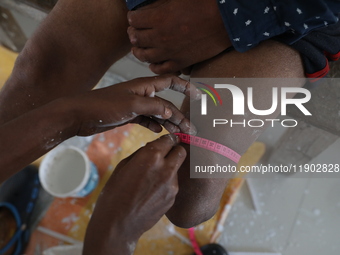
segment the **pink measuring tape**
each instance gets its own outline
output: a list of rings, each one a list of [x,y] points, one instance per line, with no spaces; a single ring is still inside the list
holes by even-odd
[[[208,150],[215,152],[221,155],[230,159],[236,163],[238,163],[241,157],[239,154],[226,146],[223,145],[210,140],[195,136],[187,134],[181,133],[175,133],[175,136],[176,135],[180,138],[181,142]]]
[[[203,254],[196,239],[195,235],[195,231],[194,227],[190,228],[189,227],[188,231],[191,244],[196,255],[203,255]]]

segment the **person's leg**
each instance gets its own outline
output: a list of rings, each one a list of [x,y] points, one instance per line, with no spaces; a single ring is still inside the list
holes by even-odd
[[[16,61],[12,74],[0,92],[0,125],[8,122],[27,112],[61,97],[83,93],[93,88],[111,65],[129,52],[130,48],[129,40],[126,32],[128,27],[126,2],[122,0],[99,0],[95,1],[89,0],[84,1],[72,0],[59,0],[51,12],[28,41]]]
[[[240,53],[235,51],[224,53],[212,59],[194,66],[190,77],[228,78],[227,77],[245,78],[305,78],[299,53],[286,45],[273,41],[267,41],[262,43],[257,47],[245,53]],[[174,205],[167,213],[168,218],[176,225],[183,227],[191,227],[211,218],[215,214],[228,179],[190,179],[189,166],[190,160],[189,156],[179,173],[179,185],[180,189]],[[191,105],[191,112],[190,117],[200,132],[196,135],[225,145],[242,155],[265,129],[267,125],[261,128],[255,128],[225,125],[221,125],[212,129],[212,119],[232,119],[236,120],[245,119],[273,119],[279,114],[278,110],[269,116],[255,116],[245,107],[245,115],[240,117],[232,115],[232,96],[228,90],[219,90],[224,106],[215,107],[208,104],[209,113],[202,122],[200,117],[200,101],[196,106]],[[260,84],[252,84],[254,91],[254,106],[258,109],[269,109],[272,104],[272,87],[288,86],[284,82],[273,84],[264,84],[262,79]],[[195,155],[195,165],[227,165],[235,164],[234,162],[215,153],[191,146],[191,156]],[[300,79],[288,85],[292,87],[302,87],[305,79]],[[248,84],[235,83],[245,94]],[[184,104],[184,110],[188,112],[188,104]]]

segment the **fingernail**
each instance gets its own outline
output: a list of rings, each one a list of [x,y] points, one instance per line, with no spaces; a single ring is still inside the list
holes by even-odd
[[[176,133],[180,133],[181,132],[180,128],[176,127],[178,126],[173,126],[169,127],[168,125],[168,131],[173,134]]]
[[[200,100],[202,96],[202,94],[201,90],[200,90],[196,88],[195,91],[196,96],[194,97],[190,97],[190,100],[191,102]]]
[[[197,130],[195,126],[188,120],[184,122],[184,127],[182,129],[184,133],[191,135],[195,135],[197,134]]]
[[[137,38],[133,36],[130,36],[130,41],[133,45],[134,44],[137,42]]]
[[[172,111],[168,108],[167,107],[165,108],[164,117],[169,118],[172,116]]]
[[[180,137],[178,135],[172,134],[172,135],[174,138],[175,143],[177,144],[181,142]]]
[[[159,119],[163,119],[165,118],[161,115],[152,115],[155,117]]]
[[[188,123],[188,128],[189,128],[187,133],[190,135],[196,135],[197,134],[197,130],[195,126],[191,123],[189,125]]]
[[[197,95],[196,96],[196,100],[197,100],[201,99],[202,95],[202,91],[196,88]]]
[[[184,154],[180,152],[178,152],[178,156],[181,158],[185,157],[185,154]]]
[[[177,143],[180,143],[181,141],[180,137],[178,136],[180,135],[176,135],[175,134]]]
[[[190,135],[194,135],[194,137],[197,133],[197,132],[196,128],[190,128],[188,132],[186,132]]]

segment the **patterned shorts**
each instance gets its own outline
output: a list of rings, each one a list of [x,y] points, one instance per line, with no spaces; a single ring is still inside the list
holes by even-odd
[[[329,26],[314,30],[294,43],[289,45],[290,46],[298,51],[301,55],[304,67],[305,73],[307,78],[309,78],[309,82],[315,82],[328,74],[330,68],[329,65],[329,61],[337,61],[340,57],[340,21],[337,23]],[[130,0],[126,3],[133,9],[137,9],[157,1],[158,0]],[[271,39],[287,44],[286,40],[283,39],[285,35],[283,35],[282,40],[280,36],[275,37]],[[233,48],[229,48],[230,51]]]
[[[319,29],[313,31],[308,34],[299,40],[292,44],[290,46],[298,51],[301,55],[304,67],[305,73],[307,78],[310,78],[310,82],[314,82],[323,77],[326,76],[330,69],[329,65],[329,61],[334,61],[339,60],[340,56],[340,21],[338,23]]]

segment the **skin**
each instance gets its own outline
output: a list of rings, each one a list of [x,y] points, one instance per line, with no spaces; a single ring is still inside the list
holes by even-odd
[[[27,134],[35,128],[29,125],[20,126],[19,123],[39,123],[41,129],[55,122],[54,129],[45,131],[48,138],[54,139],[56,130],[64,129],[66,133],[72,134],[74,126],[62,126],[74,122],[74,116],[63,115],[67,109],[63,108],[69,106],[72,98],[83,104],[76,104],[76,112],[91,113],[103,113],[100,103],[92,104],[92,99],[84,94],[89,91],[112,64],[127,53],[131,46],[126,32],[128,27],[127,12],[124,0],[100,0],[96,1],[84,0],[80,6],[78,0],[59,0],[56,6],[27,44],[17,60],[13,73],[0,94],[0,124],[5,125],[4,130],[14,130],[17,135],[24,130]],[[178,70],[215,56],[231,45],[213,0],[206,0],[194,5],[187,6],[190,2],[177,0],[167,1],[160,0],[160,7],[165,8],[163,14],[172,9],[170,2],[179,10],[185,10],[185,13],[172,11],[173,18],[161,23],[162,19],[168,19],[168,15],[152,18],[154,23],[157,19],[162,26],[150,28],[150,32],[156,32],[155,37],[148,36],[158,44],[153,46],[165,59],[153,59],[155,66],[153,70],[159,73]],[[271,42],[245,53],[229,52],[194,67],[192,77],[266,77],[270,76],[281,77],[303,77],[301,61],[298,53],[286,46]],[[187,160],[179,175],[180,190],[175,203],[167,215],[177,225],[187,227],[195,225],[211,217],[216,209],[227,180],[190,180]],[[225,144],[242,154],[256,138],[249,136],[249,130],[245,129],[241,132],[222,130],[211,136],[202,132],[198,135]],[[38,146],[19,152],[29,157],[16,166],[18,169],[32,159],[51,148],[41,148],[49,144],[41,135]],[[211,153],[204,152],[202,159],[206,162],[219,162],[228,164],[229,162]],[[161,34],[162,28],[180,34],[180,40]],[[84,122],[90,125],[85,129],[80,129],[84,135],[93,132],[93,118]],[[137,41],[133,40],[131,27],[129,33],[133,43],[143,47],[141,36],[136,35]],[[130,14],[129,19],[130,24],[136,26],[137,18]],[[10,143],[8,137],[2,137],[6,144],[21,144],[22,140]],[[205,13],[189,19],[188,14]],[[36,137],[28,136],[24,139],[33,141]],[[5,173],[2,178],[6,178],[12,173]],[[166,27],[170,23],[178,26]],[[55,113],[47,117],[46,112]],[[259,100],[264,101],[264,97],[258,96]],[[62,101],[68,98],[66,103],[57,103]],[[185,25],[178,30],[179,24]],[[41,113],[40,106],[44,109]],[[156,69],[157,64],[160,68]]]
[[[232,45],[227,35],[215,1],[202,1],[198,4],[193,5],[190,1],[165,1],[159,1],[128,13],[129,27],[128,32],[134,55],[142,61],[150,62],[150,69],[156,73],[163,73],[182,69],[200,61],[212,57]],[[268,41],[246,53],[230,52],[221,54],[193,67],[191,78],[200,77],[237,77],[241,78],[278,77],[286,78],[293,77],[304,77],[302,65],[299,54],[287,46],[277,43]],[[189,179],[190,160],[188,156],[179,173],[179,180],[180,190],[174,205],[167,213],[168,218],[176,225],[182,227],[191,227],[209,219],[214,215],[227,182],[233,175],[228,175],[223,179]],[[211,123],[213,118],[232,118],[232,99],[230,94],[222,92],[223,108],[216,108],[204,119],[199,117],[199,112],[194,109],[200,109],[199,101],[191,107],[191,116],[199,130],[197,135],[226,145],[242,155],[247,149],[266,128],[257,128],[255,137],[252,128],[234,128],[216,127],[213,133],[207,123]],[[194,159],[195,165],[234,165],[235,163],[217,154],[197,148],[184,145]],[[260,109],[266,109],[271,106],[267,99],[272,85],[260,83],[261,87],[255,93],[255,104]],[[184,112],[190,113],[190,105],[187,101],[182,108]],[[189,18],[185,19],[188,8],[195,15],[194,19]],[[303,82],[297,81],[290,85],[299,88]],[[274,118],[280,113],[276,111],[275,113],[262,119],[269,118]],[[262,117],[252,115],[248,109],[248,119]],[[239,83],[239,87],[245,92],[247,86]],[[170,31],[175,28],[177,29],[176,33]],[[198,29],[201,33],[194,33]]]
[[[156,116],[167,121],[167,126],[170,131],[196,132],[190,126],[190,122],[185,117],[172,103],[157,97],[151,97],[154,93],[166,89],[172,89],[183,93],[188,96],[192,96],[199,99],[200,93],[186,81],[174,76],[158,76],[160,77],[141,78],[106,88],[87,92],[77,95],[60,98],[24,114],[19,117],[0,126],[0,153],[1,157],[0,162],[0,183],[12,175],[68,138],[75,136],[87,136],[106,131],[128,123],[137,123],[159,133],[163,129],[156,121],[148,116]]]
[[[86,0],[79,4],[79,0],[60,0],[48,16],[41,24],[33,36],[29,39],[17,60],[11,76],[0,93],[0,124],[5,123],[31,110],[61,97],[79,94],[92,89],[110,66],[116,61],[128,53],[130,46],[126,32],[128,25],[126,17],[127,9],[124,0],[100,0],[96,1]]]
[[[184,69],[192,65],[211,58],[217,55],[232,46],[222,20],[217,4],[216,0],[196,0],[194,5],[191,0],[157,0],[156,2],[133,11],[129,11],[128,18],[130,26],[128,30],[130,41],[133,46],[132,51],[135,56],[142,61],[151,63],[149,67],[154,73],[159,74],[169,73]]]
[[[179,145],[179,139],[174,135],[166,135],[148,144],[130,156],[119,163],[103,189],[99,197],[86,232],[84,244],[83,254],[106,254],[104,255],[115,254],[130,255],[133,253],[137,242],[140,236],[158,222],[158,221],[173,204],[178,190],[178,181],[177,172],[186,157],[186,152],[184,148]],[[6,244],[11,237],[6,235],[10,231],[15,231],[16,227],[15,220],[9,211],[3,210],[0,213],[0,226],[3,243],[0,243],[0,247]],[[4,254],[11,254],[13,247]]]
[[[302,78],[289,81],[280,81],[264,80],[253,81],[254,93],[254,104],[257,109],[269,109],[271,105],[271,89],[274,85],[279,88],[284,86],[301,87],[304,83],[304,73],[299,53],[284,44],[269,40],[264,42],[246,53],[241,53],[234,51],[222,54],[210,60],[194,66],[191,77],[209,77],[216,78],[220,77],[251,78]],[[206,165],[235,165],[234,162],[216,153],[194,147],[185,146],[189,155],[179,171],[179,191],[174,205],[166,214],[171,221],[178,226],[188,228],[196,225],[211,218],[218,208],[220,200],[226,185],[231,175],[227,175],[223,178],[215,179],[190,179],[190,170],[190,156],[194,159],[195,165],[199,166]],[[212,120],[220,118],[239,120],[236,119],[273,119],[279,114],[278,110],[269,116],[258,116],[251,113],[249,109],[245,108],[245,116],[238,117],[232,115],[232,96],[228,90],[219,90],[223,103],[223,107],[215,107],[212,102],[208,100],[209,114],[203,118],[200,114],[200,102],[184,103],[182,109],[193,122],[198,130],[197,136],[209,139],[225,145],[242,155],[248,148],[269,125],[265,125],[261,128],[254,128],[225,125],[216,126],[212,133]],[[233,85],[238,86],[245,94],[249,84],[234,81]],[[252,133],[256,130],[256,134]]]
[[[93,215],[87,229],[84,245],[83,255],[92,254],[132,254],[139,237],[157,223],[164,214],[173,204],[178,190],[178,184],[177,171],[184,160],[186,155],[186,151],[183,147],[178,145],[178,138],[173,135],[166,135],[155,141],[148,144],[128,158],[124,160],[118,165],[107,183],[98,199]]]
[[[155,131],[160,131],[160,126],[150,119],[133,118],[132,111],[140,115],[141,110],[148,115],[161,115],[165,118],[171,117],[165,126],[170,130],[179,131],[173,125],[171,119],[175,121],[175,125],[185,127],[186,131],[190,132],[187,126],[188,122],[177,119],[180,113],[174,109],[173,105],[158,98],[139,98],[137,101],[128,87],[123,94],[123,89],[116,90],[110,89],[97,91],[93,94],[87,94],[96,84],[109,67],[128,52],[130,47],[126,31],[128,26],[126,15],[127,11],[125,2],[121,0],[105,0],[93,1],[87,0],[80,5],[77,0],[60,0],[52,11],[25,45],[17,60],[11,76],[0,92],[0,140],[1,166],[0,181],[1,182],[64,140],[75,135],[88,135],[92,133],[101,132],[118,125],[112,125],[117,120],[120,125],[133,120]],[[162,85],[162,89],[166,89],[165,82],[170,87],[176,89],[177,82],[176,78],[168,78],[157,81],[158,77],[124,84],[135,84],[140,82],[144,84],[140,91],[136,90],[136,94],[151,94],[156,86],[150,86],[150,91],[143,91],[146,82]],[[111,116],[101,114],[108,113],[107,109],[111,109]],[[43,130],[43,135],[38,135],[36,130]],[[111,125],[111,127],[100,128],[99,125]],[[8,136],[8,130],[17,135]],[[121,118],[128,118],[124,123]],[[53,125],[53,129],[45,128]],[[9,154],[10,150],[17,152]],[[153,110],[153,114],[146,113]],[[166,107],[169,112],[165,114]],[[83,126],[78,126],[81,121]],[[185,87],[181,87],[185,93]],[[19,139],[23,135],[25,139]],[[63,133],[59,134],[62,129]]]

